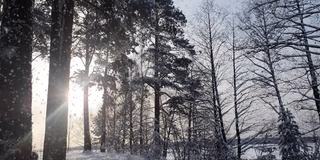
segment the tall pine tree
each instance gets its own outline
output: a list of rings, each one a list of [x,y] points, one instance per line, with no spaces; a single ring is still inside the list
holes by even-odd
[[[66,159],[67,130],[68,114],[68,91],[69,85],[70,63],[71,56],[72,34],[73,21],[74,9],[74,0],[54,0],[52,4],[52,10],[51,19],[52,23],[51,30],[50,58],[49,77],[48,96],[47,100],[46,123],[43,155],[45,160],[62,160]]]
[[[148,61],[153,62],[153,74],[151,77],[150,75],[143,78],[145,83],[152,87],[154,91],[154,127],[152,151],[152,157],[155,159],[161,159],[161,154],[162,142],[160,134],[160,123],[161,101],[161,90],[164,88],[171,88],[178,89],[179,87],[176,82],[177,75],[183,73],[179,71],[179,67],[176,60],[180,58],[177,53],[177,48],[181,47],[190,48],[187,41],[183,40],[183,31],[182,27],[186,24],[186,19],[183,13],[178,9],[174,7],[172,0],[156,0],[151,3],[151,16],[147,19],[149,23],[148,28],[152,42],[151,46],[149,48],[149,54]]]

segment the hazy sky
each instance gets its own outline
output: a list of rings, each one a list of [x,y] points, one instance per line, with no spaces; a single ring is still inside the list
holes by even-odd
[[[174,2],[178,8],[179,7],[182,10],[189,20],[192,17],[199,7],[199,6],[203,0],[174,0]],[[231,13],[237,11],[239,8],[241,4],[244,0],[215,0],[215,3],[221,7],[226,9],[227,11]]]

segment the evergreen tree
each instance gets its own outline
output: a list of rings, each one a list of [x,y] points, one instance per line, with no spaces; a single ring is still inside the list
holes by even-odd
[[[280,139],[279,143],[280,153],[282,156],[282,160],[298,160],[296,159],[302,160],[306,160],[308,159],[308,155],[306,153],[306,147],[303,143],[299,129],[299,128],[291,112],[288,109],[281,114],[280,113],[279,120],[279,127],[278,127]]]
[[[151,9],[151,16],[146,19],[148,23],[148,28],[150,36],[152,40],[152,44],[149,48],[149,52],[148,61],[153,63],[153,71],[154,73],[151,77],[150,75],[143,78],[145,83],[146,83],[154,89],[154,127],[152,151],[152,157],[155,159],[160,159],[161,155],[161,144],[160,127],[161,95],[161,89],[166,87],[178,89],[179,88],[175,81],[176,75],[179,74],[178,66],[175,66],[175,60],[180,57],[172,51],[182,46],[186,48],[190,47],[186,41],[182,39],[183,35],[182,27],[185,25],[186,21],[185,17],[181,11],[174,7],[172,0],[164,0],[160,1],[156,0],[156,1],[150,3]]]

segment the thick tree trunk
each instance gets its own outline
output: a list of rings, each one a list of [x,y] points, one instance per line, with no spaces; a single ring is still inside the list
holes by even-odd
[[[156,8],[156,19],[155,24],[156,22],[155,33],[155,45],[154,62],[154,78],[156,81],[154,84],[154,131],[153,136],[154,142],[153,155],[155,160],[160,160],[161,156],[161,146],[160,127],[160,112],[161,108],[160,103],[161,96],[160,93],[161,87],[159,83],[160,79],[159,72],[159,47],[159,28],[159,21],[158,12]]]
[[[90,84],[89,75],[89,68],[91,61],[89,50],[88,44],[86,48],[85,63],[85,79],[83,91],[83,112],[84,122],[83,120],[84,126],[84,151],[91,151],[91,139],[90,132],[89,115],[89,104],[88,100],[89,96],[89,82]]]
[[[88,105],[89,89],[88,85],[85,85],[84,88],[83,99],[84,97],[84,106],[83,110],[84,122],[83,120],[84,126],[84,151],[91,151],[91,139],[90,132],[89,115],[89,109]]]
[[[74,8],[74,4],[73,0],[66,0],[65,3],[61,0],[54,0],[52,6],[52,24],[51,33],[50,56],[49,81],[48,92],[46,119],[45,137],[44,144],[44,160],[66,160],[67,131],[68,113],[68,93],[69,85],[70,63],[71,56],[72,34],[73,18]]]
[[[161,146],[160,127],[160,90],[160,86],[158,82],[155,82],[154,89],[155,94],[154,97],[154,135],[154,155],[156,160],[160,160],[161,154]],[[157,81],[159,79],[158,64],[158,53],[156,50],[155,56],[155,73],[154,77]],[[156,36],[156,48],[157,48],[158,42],[158,36]],[[157,50],[159,49],[155,49]]]
[[[1,22],[0,57],[0,136],[0,140],[8,141],[11,144],[0,144],[0,159],[9,160],[13,159],[28,160],[31,158],[32,144],[31,102],[32,96],[31,84],[32,78],[31,64],[32,60],[32,16],[33,0],[4,0],[5,6],[3,6],[3,16]],[[10,152],[15,154],[11,155],[10,156]]]

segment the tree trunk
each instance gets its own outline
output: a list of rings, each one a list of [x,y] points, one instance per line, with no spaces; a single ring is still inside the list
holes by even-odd
[[[224,124],[222,111],[222,107],[219,94],[218,88],[215,68],[214,63],[213,65],[213,71],[214,77],[213,75],[214,81],[214,86],[216,87],[214,87],[216,95],[215,98],[216,96],[217,106],[219,119],[221,134],[222,138],[225,143],[227,141],[226,136],[225,130],[224,128]]]
[[[134,106],[133,108],[132,92],[131,86],[129,86],[130,90],[129,88],[128,99],[129,103],[128,101],[129,109],[129,144],[130,154],[134,153],[133,152],[133,141],[134,137],[133,128],[133,112]]]
[[[73,0],[66,0],[64,4],[62,0],[54,0],[52,6],[52,24],[51,33],[50,56],[49,81],[48,92],[46,119],[45,137],[44,144],[44,160],[66,160],[67,129],[68,115],[68,91],[69,85],[70,63],[71,56],[72,34],[73,18],[74,8],[74,4]]]
[[[155,82],[154,91],[155,92],[154,99],[154,135],[154,153],[156,157],[153,157],[157,160],[161,159],[160,158],[161,152],[160,146],[161,147],[160,127],[160,84],[159,86],[158,82]],[[155,76],[154,76],[156,80],[158,80],[159,76],[158,77],[159,72],[155,69]],[[154,59],[156,59],[155,68],[158,68],[157,67],[157,58]],[[155,55],[159,54],[157,53],[155,53]],[[157,41],[156,44],[157,46]],[[156,39],[158,39],[157,37]],[[158,56],[154,56],[156,57]]]
[[[105,152],[106,150],[106,111],[108,100],[108,92],[107,88],[108,88],[107,84],[108,70],[108,62],[109,54],[107,53],[105,69],[104,76],[103,88],[104,90],[103,97],[102,114],[102,132],[100,140],[100,150],[101,152]]]
[[[113,105],[113,133],[112,138],[113,136],[112,143],[112,144],[114,147],[116,151],[118,148],[118,144],[116,144],[116,142],[117,140],[118,142],[118,138],[116,141],[116,125],[117,124],[116,119],[117,114],[116,109],[116,105]]]
[[[233,54],[232,58],[233,66],[233,85],[234,93],[233,91],[234,97],[234,105],[235,121],[235,125],[237,141],[237,156],[238,160],[241,160],[242,149],[241,142],[240,129],[239,124],[239,120],[238,103],[238,99],[237,94],[238,96],[237,90],[238,92],[237,85],[237,76],[236,65],[235,40],[235,34],[234,27],[233,25],[232,32],[232,50]]]
[[[271,46],[269,39],[268,29],[268,25],[266,21],[267,18],[266,18],[263,13],[263,28],[264,26],[263,34],[265,41],[266,39],[264,51],[267,57],[266,62],[267,65],[270,71],[271,79],[271,80],[273,84],[273,88],[275,89],[277,100],[278,98],[279,108],[279,113],[281,114],[285,114],[285,110],[283,102],[279,88],[277,79],[275,73],[276,75],[274,68],[274,64],[271,57],[271,49],[267,46]]]
[[[302,34],[301,33],[302,42],[304,43],[305,51],[307,59],[307,64],[309,68],[310,75],[311,81],[311,86],[313,93],[315,103],[319,119],[320,122],[320,95],[318,87],[318,82],[317,78],[316,69],[313,62],[312,56],[310,51],[308,38],[307,36],[307,32],[305,27],[304,16],[301,10],[302,10],[301,5],[300,7],[300,2],[296,0],[297,7],[300,21],[301,26],[301,30]]]
[[[89,76],[90,58],[89,48],[88,43],[86,47],[85,64],[85,79],[84,86],[83,101],[83,114],[84,122],[83,120],[84,126],[84,151],[91,151],[91,139],[90,132],[89,115],[89,105],[88,101],[89,95],[89,82],[90,84]]]
[[[218,94],[216,73],[214,61],[213,48],[213,43],[212,30],[211,23],[210,14],[208,11],[208,19],[209,45],[210,53],[211,73],[211,79],[213,102],[214,111],[215,131],[215,140],[216,142],[214,148],[215,146],[215,151],[214,156],[216,156],[218,160],[223,160],[227,156],[225,151],[227,150],[226,141],[226,135],[225,133],[223,120],[221,106],[219,98],[219,94]]]
[[[219,136],[218,139],[222,138],[223,141],[226,142],[226,136],[225,134],[223,120],[222,115],[221,106],[218,93],[216,92],[218,91],[217,86],[217,81],[215,67],[214,63],[213,46],[212,29],[211,24],[210,13],[208,13],[208,23],[209,29],[208,27],[209,35],[209,43],[210,55],[211,73],[211,83],[214,108],[215,120],[217,127],[215,133],[216,131],[216,136]]]
[[[166,159],[168,154],[168,151],[170,140],[171,131],[172,127],[172,123],[174,118],[174,114],[171,110],[168,115],[168,116],[165,117],[164,131],[163,131],[165,135],[164,136],[163,152],[162,153],[164,159]],[[173,115],[172,116],[172,117],[169,116]]]
[[[279,114],[283,114],[284,116],[285,112],[285,109],[281,95],[278,84],[275,73],[274,68],[273,62],[272,61],[271,57],[270,53],[271,54],[269,49],[266,49],[267,56],[268,60],[268,66],[270,70],[271,77],[273,85],[274,90],[275,89],[277,100],[278,98],[279,108]],[[268,42],[267,45],[269,44]]]
[[[159,64],[159,42],[159,37],[158,33],[159,29],[159,19],[157,11],[156,12],[156,27],[155,44],[154,63],[154,78],[156,81],[154,84],[154,131],[153,135],[154,141],[153,152],[154,159],[159,160],[160,160],[161,156],[161,146],[160,127],[160,108],[161,110],[160,101],[161,96],[160,93],[161,88],[158,81],[160,80],[159,73],[158,62]]]
[[[84,95],[83,93],[84,103],[83,113],[84,119],[84,151],[91,151],[91,141],[90,132],[89,115],[88,103],[88,99],[89,93],[88,95],[89,89],[88,85],[85,85],[84,88]]]
[[[143,152],[144,148],[143,131],[143,120],[144,104],[144,86],[143,83],[141,88],[140,105],[140,109],[139,113],[140,111],[139,116],[140,120],[139,121],[139,142],[140,156]]]
[[[145,87],[143,82],[141,85],[140,92],[140,103],[139,118],[139,151],[141,156],[144,150],[144,145],[143,128],[143,121],[144,105],[145,91]],[[140,72],[142,80],[144,78],[143,67],[143,50],[144,46],[141,47],[140,65]]]
[[[192,115],[192,111],[193,105],[190,105],[188,116],[188,135],[187,150],[187,160],[190,160],[191,156],[190,158],[191,154],[191,145],[192,129],[192,118],[193,120]]]
[[[102,123],[101,121],[102,125],[102,132],[100,140],[100,152],[105,152],[106,150],[106,110],[107,106],[106,108],[107,102],[106,103],[107,99],[107,90],[105,86],[104,89],[103,98],[102,113]],[[106,75],[106,70],[105,72],[105,77]],[[107,70],[107,67],[106,68]]]
[[[213,66],[214,70],[213,68],[214,75],[215,81],[214,79],[215,87],[214,87],[216,91],[215,93],[216,93],[217,106],[219,119],[221,134],[223,141],[225,142],[227,141],[224,125],[222,110],[222,107],[219,94],[216,75],[215,66]]]
[[[3,9],[3,16],[1,20],[0,56],[0,124],[1,128],[0,133],[0,139],[7,141],[12,144],[0,144],[0,159],[10,160],[12,159],[27,160],[31,159],[32,141],[31,103],[32,99],[32,71],[31,67],[32,57],[32,16],[33,0],[6,0]],[[13,150],[14,155],[9,155],[10,150]]]
[[[122,139],[121,148],[122,152],[125,152],[126,145],[127,131],[127,106],[128,102],[127,97],[128,99],[127,94],[129,93],[125,93],[125,100],[124,105],[122,109],[122,113],[121,111],[122,115],[121,114],[122,118]]]

